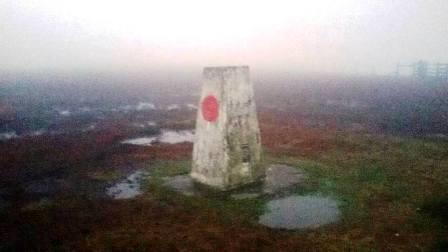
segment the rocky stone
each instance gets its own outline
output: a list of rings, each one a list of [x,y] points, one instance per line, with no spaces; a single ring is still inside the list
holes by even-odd
[[[266,175],[265,180],[263,186],[263,192],[269,194],[273,194],[288,188],[290,188],[300,183],[304,180],[305,176],[302,170],[286,165],[276,164],[268,167],[266,171]]]

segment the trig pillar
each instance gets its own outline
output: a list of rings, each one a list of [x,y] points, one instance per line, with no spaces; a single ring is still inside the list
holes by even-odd
[[[253,86],[250,80],[249,66],[232,66],[230,67],[204,67],[202,89],[196,123],[196,135],[194,143],[191,177],[197,182],[223,190],[232,189],[247,184],[255,182],[263,177],[265,172],[261,164],[261,151],[260,134],[254,98]]]

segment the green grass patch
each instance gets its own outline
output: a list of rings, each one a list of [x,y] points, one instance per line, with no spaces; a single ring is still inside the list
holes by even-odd
[[[182,160],[178,161],[168,160],[157,160],[150,163],[148,168],[147,169],[151,171],[151,176],[160,178],[163,177],[173,176],[178,175],[187,174],[190,172],[191,168],[191,161],[189,160]]]
[[[174,161],[160,160],[150,163],[151,177],[146,183],[144,187],[149,195],[156,198],[160,203],[173,203],[182,205],[186,209],[196,209],[199,213],[207,209],[212,209],[218,212],[224,222],[231,222],[237,217],[241,221],[251,223],[263,212],[264,206],[266,200],[262,198],[238,200],[230,198],[230,192],[221,192],[210,189],[205,192],[205,196],[186,196],[172,190],[163,186],[163,178],[172,176],[188,174],[191,168],[191,160]]]
[[[421,237],[434,236],[433,240],[423,240],[416,241],[424,247],[432,245],[424,242],[440,242],[436,245],[443,248],[445,240],[441,239],[446,233],[445,214],[446,201],[441,203],[436,199],[445,199],[448,188],[448,157],[443,155],[448,147],[447,143],[420,139],[389,137],[380,137],[356,135],[349,138],[339,137],[338,142],[342,147],[331,150],[311,159],[307,159],[291,156],[264,156],[265,165],[274,164],[284,164],[303,170],[308,177],[297,189],[295,193],[301,195],[317,193],[326,196],[331,196],[339,201],[343,219],[338,225],[338,231],[347,234],[361,230],[369,237],[386,234],[394,238],[396,233]],[[190,171],[190,161],[159,161],[151,165],[155,175],[148,184],[148,192],[162,202],[176,202],[185,206],[185,209],[205,213],[211,208],[218,212],[224,222],[239,220],[252,225],[263,212],[268,198],[237,200],[218,194],[205,197],[187,197],[174,192],[162,186],[162,177],[186,174]],[[353,246],[359,248],[363,243],[352,240]],[[439,160],[435,167],[434,160]]]

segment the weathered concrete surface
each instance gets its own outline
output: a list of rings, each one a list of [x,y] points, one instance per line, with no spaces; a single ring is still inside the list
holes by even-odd
[[[268,167],[266,171],[266,178],[263,185],[263,192],[269,194],[274,194],[295,186],[303,182],[306,177],[303,171],[294,167],[279,164],[275,164]]]
[[[260,165],[261,152],[260,136],[253,91],[253,87],[249,77],[249,67],[208,67],[203,70],[203,85],[196,125],[196,134],[193,153],[193,162],[191,177],[198,182],[223,190],[230,189],[246,184],[254,182],[264,176],[264,168]]]

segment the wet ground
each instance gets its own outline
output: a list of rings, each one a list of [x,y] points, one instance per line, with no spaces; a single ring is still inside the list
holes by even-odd
[[[446,251],[446,207],[447,177],[446,131],[434,131],[429,140],[386,136],[387,132],[420,132],[428,117],[412,114],[412,118],[424,118],[408,125],[405,110],[396,109],[399,102],[422,105],[413,99],[415,92],[406,85],[409,95],[389,95],[390,89],[384,89],[389,101],[382,98],[369,104],[373,109],[367,110],[363,103],[353,102],[339,104],[318,90],[315,97],[289,87],[278,93],[270,86],[265,99],[258,92],[258,108],[263,146],[267,157],[282,165],[270,171],[264,184],[231,192],[224,198],[214,198],[198,194],[186,171],[172,171],[171,163],[163,163],[167,160],[191,160],[192,136],[197,98],[167,101],[164,95],[162,103],[150,98],[132,99],[103,106],[75,102],[71,105],[63,102],[41,106],[29,105],[30,121],[24,120],[24,111],[14,109],[27,100],[21,97],[7,116],[0,131],[0,166],[3,172],[0,181],[0,251],[135,251],[142,250],[165,251],[185,250],[196,251],[342,251]],[[153,188],[153,164],[161,161],[167,171],[159,178],[160,188]],[[362,102],[372,96],[373,90],[365,92],[368,96],[349,94]],[[334,212],[336,206],[343,212],[344,218]],[[338,90],[328,90],[328,96],[336,94]],[[311,182],[311,190],[301,188]],[[383,87],[395,87],[393,82]],[[328,101],[322,103],[317,96]],[[123,142],[143,138],[136,142]],[[46,98],[34,100],[46,102]],[[290,232],[297,229],[305,231]]]
[[[146,136],[129,139],[124,140],[120,143],[124,144],[128,144],[144,146],[150,146],[157,143],[162,143],[173,144],[185,142],[194,142],[194,130],[182,130],[178,131],[174,130],[163,129],[159,135],[153,136]]]
[[[148,177],[148,172],[140,170],[137,170],[129,175],[127,178],[121,181],[106,189],[106,194],[111,197],[115,199],[127,199],[132,198],[142,193],[141,189],[141,185],[142,181]]]
[[[283,192],[293,188],[298,185],[306,179],[306,176],[303,171],[295,167],[285,165],[281,165],[277,164],[278,165],[273,165],[269,166],[266,170],[266,175],[265,180],[263,184],[263,193],[270,194],[274,194]]]
[[[271,228],[282,229],[300,229],[317,228],[323,225],[336,222],[338,221],[340,213],[337,202],[333,198],[316,195],[311,195],[299,196],[295,192],[306,179],[305,173],[299,168],[278,164],[274,164],[269,166],[266,170],[266,176],[261,184],[246,187],[228,192],[226,196],[239,201],[261,198],[265,201],[265,212],[259,218],[259,223]],[[179,175],[171,177],[165,177],[163,185],[183,195],[197,197],[207,197],[207,194],[202,191],[194,182],[189,175]]]
[[[266,169],[266,176],[261,184],[257,184],[252,186],[246,187],[232,191],[231,196],[236,199],[253,198],[265,195],[278,195],[287,193],[299,187],[301,182],[303,182],[306,177],[303,171],[297,168],[279,164],[271,165]],[[186,195],[190,195],[194,194],[198,195],[202,195],[200,190],[195,185],[189,175],[179,175],[181,176],[169,177],[164,178],[166,186],[171,188],[174,190]]]
[[[295,192],[306,179],[305,173],[300,168],[278,164],[274,164],[267,167],[266,172],[266,176],[261,184],[257,184],[228,192],[220,193],[225,197],[229,197],[233,200],[241,201],[258,198],[262,198],[265,203],[265,212],[259,218],[259,223],[268,227],[278,229],[308,229],[317,228],[326,224],[337,222],[340,214],[337,202],[333,198],[316,195],[309,195],[299,196]],[[106,189],[106,194],[113,199],[127,199],[132,198],[141,194],[141,185],[145,180],[150,179],[150,171],[137,170],[130,174],[126,179],[119,181]],[[210,191],[204,191],[204,187],[198,186],[188,174],[162,178],[163,181],[162,186],[170,189],[180,194],[191,197],[208,197]]]
[[[164,186],[184,195],[189,196],[200,195],[200,189],[196,188],[194,183],[192,179],[189,175],[176,175],[178,176],[170,177],[165,177],[164,180],[163,186]]]
[[[317,228],[323,225],[336,222],[339,220],[340,213],[337,202],[333,199],[317,195],[308,195],[306,196],[290,196],[272,200],[267,203],[267,208],[265,213],[259,217],[259,223],[272,228],[291,229],[308,229]]]

